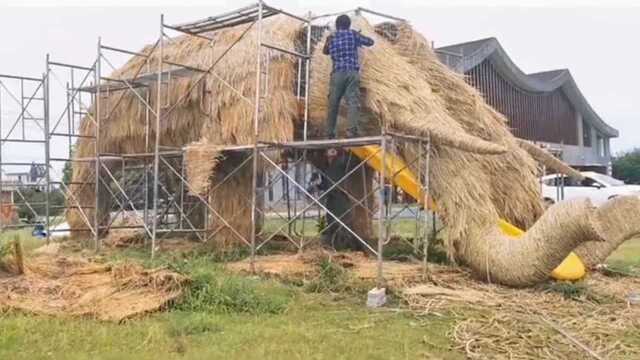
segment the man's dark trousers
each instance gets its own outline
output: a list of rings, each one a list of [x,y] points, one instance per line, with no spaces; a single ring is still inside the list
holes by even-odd
[[[327,138],[336,138],[337,119],[341,100],[344,96],[348,108],[347,117],[348,122],[347,137],[353,137],[358,135],[358,129],[360,106],[360,75],[358,71],[348,71],[346,72],[333,72],[331,76],[329,98],[329,107],[327,123]]]

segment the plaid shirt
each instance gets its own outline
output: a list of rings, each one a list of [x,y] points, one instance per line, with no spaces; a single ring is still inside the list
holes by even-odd
[[[359,71],[359,67],[358,48],[362,46],[370,47],[374,44],[373,40],[353,30],[337,30],[328,41],[330,41],[329,46],[329,53],[333,62],[333,72],[340,72]]]

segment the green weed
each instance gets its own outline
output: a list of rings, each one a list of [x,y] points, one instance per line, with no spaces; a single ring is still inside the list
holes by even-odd
[[[561,294],[565,299],[570,299],[575,300],[583,298],[587,295],[588,289],[584,283],[580,282],[571,282],[560,281],[556,282],[551,282],[543,286],[544,290]]]
[[[291,298],[291,293],[282,287],[274,284],[262,283],[256,279],[245,278],[227,274],[223,276],[212,271],[202,271],[191,274],[192,281],[189,291],[186,295],[183,302],[176,307],[180,310],[186,311],[228,313],[275,314],[282,313],[286,308]]]
[[[169,264],[173,269],[187,275],[191,278],[191,284],[188,292],[181,303],[177,306],[178,310],[199,312],[234,313],[265,314],[277,314],[283,312],[286,308],[293,295],[293,291],[284,285],[271,281],[263,281],[259,279],[231,274],[225,271],[220,264],[215,262],[209,256],[198,256],[180,261],[176,263]]]
[[[339,292],[344,291],[347,287],[347,274],[344,268],[328,259],[323,259],[319,265],[320,270],[318,276],[307,282],[304,286],[305,291],[313,293],[332,292]]]

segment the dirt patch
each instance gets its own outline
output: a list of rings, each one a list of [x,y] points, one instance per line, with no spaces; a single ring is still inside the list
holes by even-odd
[[[106,235],[102,241],[103,245],[108,247],[119,248],[125,248],[137,246],[143,246],[146,234],[144,230],[134,229],[115,229],[117,230],[112,230]]]
[[[368,256],[361,252],[334,252],[320,249],[307,251],[301,254],[284,254],[257,256],[254,263],[256,273],[283,279],[302,279],[317,276],[320,269],[319,264],[324,260],[328,260],[341,266],[352,276],[360,280],[373,281],[377,276],[377,263],[376,258]],[[422,264],[415,262],[384,261],[383,268],[384,278],[390,286],[398,286],[407,282],[411,283],[422,279]],[[251,273],[250,259],[245,259],[240,261],[227,264],[227,268],[234,272]]]
[[[631,305],[628,301],[629,294],[640,289],[640,278],[610,278],[598,273],[593,273],[581,283],[551,283],[534,288],[514,289],[476,281],[466,271],[433,266],[431,274],[432,282],[415,285],[406,289],[403,296],[413,310],[422,315],[440,316],[444,315],[457,317],[458,321],[451,335],[460,350],[473,359],[573,359],[584,358],[607,359],[625,359],[640,358],[640,343],[638,337],[640,330],[640,305]]]
[[[165,269],[156,269],[148,270],[137,264],[129,263],[115,265],[95,263],[83,258],[63,256],[47,251],[25,260],[25,274],[11,276],[5,273],[0,278],[0,310],[12,309],[39,314],[59,316],[86,316],[101,320],[118,322],[136,315],[159,310],[182,295],[184,286],[188,283],[188,278]]]
[[[305,278],[316,273],[317,270],[314,262],[309,262],[306,256],[298,255],[270,255],[266,256],[257,256],[254,265],[256,273],[263,275],[285,279],[300,278]],[[225,266],[233,272],[246,273],[251,273],[251,267],[249,258],[239,261],[230,263]]]
[[[120,248],[141,248],[147,245],[145,241],[146,235],[145,231],[140,229],[116,229],[109,232],[101,242],[107,248],[117,249]],[[156,250],[160,252],[177,253],[186,253],[203,249],[204,243],[181,237],[169,237],[160,239],[156,242]]]

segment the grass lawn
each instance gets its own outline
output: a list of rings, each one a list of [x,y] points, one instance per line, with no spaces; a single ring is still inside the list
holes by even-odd
[[[414,218],[397,218],[388,221],[389,233],[391,236],[414,237],[416,233],[416,222]],[[318,220],[314,219],[308,219],[303,222],[303,221],[299,219],[291,222],[291,227],[294,233],[303,234],[306,236],[315,236],[319,235],[319,229]],[[286,232],[289,226],[287,221],[279,218],[270,218],[265,223],[262,231],[266,234],[270,234],[274,232]],[[378,221],[373,219],[373,228],[376,232],[378,228]],[[429,227],[427,230],[431,232],[431,219],[430,217],[427,223]],[[421,230],[422,222],[420,224],[419,230]]]
[[[18,230],[13,230],[0,233],[0,246],[6,242],[15,239],[16,237],[20,238],[23,247],[25,251],[29,251],[41,246],[45,244],[46,240],[36,238],[31,235],[32,228],[28,228],[24,229]]]
[[[218,260],[202,254],[185,257],[170,255],[160,256],[151,263],[146,252],[129,250],[106,256],[114,262],[127,258],[136,258],[151,266],[167,266],[190,276],[194,281],[184,301],[167,312],[152,314],[120,324],[107,323],[88,319],[64,319],[10,312],[0,314],[0,359],[303,359],[405,359],[426,358],[463,359],[463,353],[451,349],[453,344],[447,334],[455,323],[454,317],[417,317],[401,310],[395,311],[396,303],[381,311],[368,310],[364,305],[365,295],[362,289],[336,294],[310,292],[303,286],[296,286],[258,278],[230,274],[223,270]],[[640,267],[640,239],[625,244],[608,259],[610,263],[622,266]],[[26,249],[31,249],[45,242],[31,238],[28,230],[0,236],[1,243],[19,234]]]
[[[449,351],[453,342],[446,336],[455,319],[447,317],[418,318],[405,311],[395,311],[389,308],[379,311],[369,310],[364,305],[366,297],[362,289],[340,294],[312,293],[307,288],[259,278],[228,274],[216,260],[203,254],[184,257],[167,255],[150,262],[147,252],[130,250],[107,256],[114,262],[135,257],[150,266],[167,266],[190,276],[194,282],[184,301],[167,312],[152,314],[120,324],[107,323],[88,319],[65,319],[11,312],[0,314],[0,359],[219,359],[415,359],[426,355],[446,359],[463,359],[461,354]],[[31,235],[24,233],[25,239]]]
[[[611,265],[625,269],[630,270],[640,275],[640,238],[637,238],[630,241],[623,243],[615,252],[611,254],[607,260],[607,263],[611,264]]]
[[[60,319],[19,314],[4,314],[0,334],[0,359],[122,359],[126,358],[145,359],[285,359],[414,359],[428,353],[447,359],[459,359],[463,356],[448,352],[449,341],[445,334],[451,323],[445,318],[435,318],[419,323],[411,316],[386,312],[372,312],[359,305],[328,301],[324,296],[296,294],[281,314],[260,314],[178,311],[156,314],[120,325],[87,320]]]

